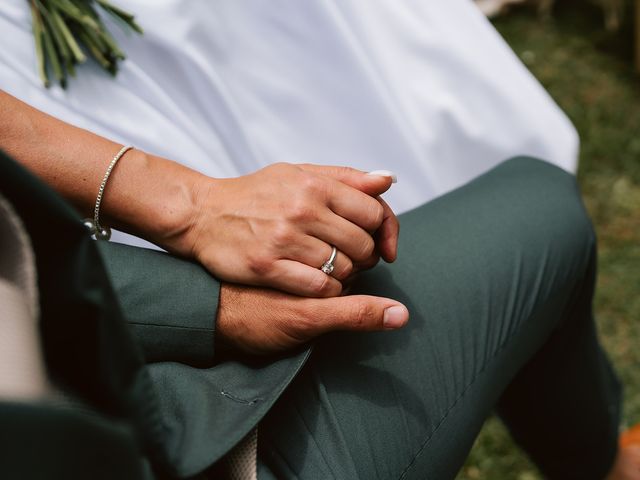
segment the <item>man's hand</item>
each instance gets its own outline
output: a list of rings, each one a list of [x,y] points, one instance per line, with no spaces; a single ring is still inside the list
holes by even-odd
[[[320,335],[335,330],[373,331],[378,330],[393,330],[403,326],[408,322],[409,314],[405,306],[398,302],[387,298],[361,295],[346,296],[330,298],[311,298],[299,297],[273,290],[226,284],[222,284],[220,301],[216,325],[216,334],[222,342],[247,353],[256,354],[266,354],[290,349],[307,342]]]
[[[220,279],[240,284],[264,286],[303,296],[316,297],[331,297],[340,295],[343,282],[357,270],[375,265],[380,254],[387,261],[395,260],[397,241],[397,220],[387,205],[378,196],[390,187],[392,178],[370,175],[350,168],[304,165],[276,164],[242,177],[218,180],[206,178],[196,201],[196,211],[191,226],[180,240],[180,247],[171,250],[195,258]],[[339,250],[331,277],[318,269],[330,257],[332,244]],[[374,238],[381,239],[378,246]]]

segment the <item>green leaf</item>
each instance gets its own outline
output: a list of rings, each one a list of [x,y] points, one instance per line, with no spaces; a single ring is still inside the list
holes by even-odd
[[[43,39],[41,18],[37,7],[33,1],[30,5],[32,16],[34,38],[35,42],[36,56],[38,64],[38,70],[41,80],[47,89],[50,85],[50,81],[47,73],[44,54],[43,51]]]

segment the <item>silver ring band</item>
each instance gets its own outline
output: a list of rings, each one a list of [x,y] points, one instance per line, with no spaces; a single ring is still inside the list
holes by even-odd
[[[329,258],[320,268],[321,271],[328,275],[329,275],[333,272],[334,268],[334,264],[333,263],[337,255],[337,250],[335,246],[332,246],[332,249],[331,254]]]

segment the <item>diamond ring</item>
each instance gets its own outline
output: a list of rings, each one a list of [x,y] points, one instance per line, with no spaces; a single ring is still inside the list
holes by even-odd
[[[335,246],[332,246],[332,250],[331,254],[329,258],[320,268],[321,271],[328,275],[329,275],[333,272],[334,268],[334,264],[333,263],[335,259],[337,254],[337,250]]]

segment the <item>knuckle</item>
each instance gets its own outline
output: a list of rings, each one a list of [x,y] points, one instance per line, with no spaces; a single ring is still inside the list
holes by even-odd
[[[352,167],[348,166],[339,166],[340,170],[344,177],[349,177],[356,178],[365,174],[365,172],[357,168]]]
[[[369,304],[363,301],[359,301],[354,307],[354,311],[352,317],[352,326],[355,328],[363,328],[374,325],[376,321],[376,313],[373,307]]]
[[[315,194],[321,190],[322,186],[322,182],[319,176],[304,172],[301,176],[300,182],[300,186],[303,191],[308,193]]]
[[[280,177],[284,174],[287,169],[288,165],[283,162],[278,162],[264,167],[261,171],[270,176]]]
[[[293,222],[310,222],[316,220],[317,216],[316,211],[310,203],[305,200],[301,200],[292,205],[289,217]]]
[[[293,164],[284,162],[279,162],[265,168],[270,168],[274,175],[278,180],[282,181],[286,184],[297,186],[299,182],[299,175],[304,174],[298,165]]]
[[[360,262],[364,261],[370,258],[374,253],[375,247],[375,243],[372,237],[365,234],[362,238],[356,250],[356,254],[354,257],[354,259]]]
[[[376,229],[382,224],[384,217],[384,209],[382,205],[377,201],[373,201],[371,207],[371,211],[372,229]]]
[[[247,264],[250,271],[256,275],[261,277],[265,276],[270,273],[273,264],[271,260],[267,257],[262,255],[250,255],[247,260]]]
[[[274,170],[279,172],[291,170],[293,166],[291,164],[284,162],[277,162],[267,167],[266,168]]]
[[[329,173],[336,178],[341,179],[350,177],[355,171],[355,169],[345,166],[333,166],[329,168]]]
[[[366,270],[370,269],[374,267],[379,263],[380,257],[379,255],[374,253],[373,255],[372,255],[366,260],[361,264],[361,268]]]
[[[332,285],[331,278],[327,275],[320,272],[320,274],[316,274],[311,281],[309,285],[309,290],[313,296],[318,297],[325,297],[330,293]]]
[[[353,266],[353,272],[355,273],[371,269],[377,265],[381,257],[377,254],[374,254],[363,262],[359,262]]]
[[[280,222],[274,227],[274,231],[272,233],[271,240],[274,246],[279,249],[290,245],[294,243],[295,239],[295,230],[289,223],[285,222]]]
[[[345,279],[349,277],[353,271],[353,262],[349,258],[345,256],[345,258],[343,262],[341,262],[341,267],[336,276],[339,280]]]
[[[298,312],[292,320],[292,323],[295,329],[300,335],[304,335],[308,339],[313,331],[318,330],[321,319],[316,312],[312,311],[305,311],[303,312]]]

